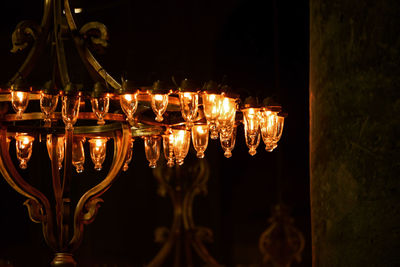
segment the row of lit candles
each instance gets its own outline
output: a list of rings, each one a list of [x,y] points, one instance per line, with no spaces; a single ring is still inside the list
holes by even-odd
[[[143,136],[144,142],[145,154],[151,168],[156,167],[160,156],[161,144],[161,140],[163,143],[164,155],[167,161],[167,165],[171,168],[175,164],[182,165],[188,153],[191,141],[199,159],[203,157],[208,144],[209,136],[209,124],[197,124],[192,126],[191,130],[181,129],[168,129],[166,133],[162,137],[158,136]],[[270,151],[276,148],[278,142],[282,134],[284,117],[277,115],[277,112],[272,112],[268,110],[250,108],[244,110],[244,122],[246,143],[249,148],[249,154],[255,155],[261,137],[266,145],[265,150]],[[32,154],[32,149],[34,138],[26,133],[17,133],[15,136],[17,157],[20,162],[20,168],[25,169]],[[104,161],[106,157],[106,145],[109,138],[100,136],[88,139],[90,147],[90,155],[96,170],[101,170]],[[237,128],[234,122],[224,130],[219,132],[220,141],[225,157],[230,158],[235,145]],[[79,136],[74,136],[72,151],[72,162],[78,173],[82,172],[85,160],[84,143],[87,138]],[[58,136],[57,141],[56,152],[59,169],[62,169],[62,163],[64,158],[65,144],[64,136]],[[125,159],[123,170],[126,171],[132,158],[132,150],[134,138],[132,140]],[[47,135],[47,147],[50,159],[52,156],[52,135]]]

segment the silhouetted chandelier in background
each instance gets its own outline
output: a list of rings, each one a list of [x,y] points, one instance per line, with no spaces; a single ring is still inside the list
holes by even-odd
[[[138,87],[124,78],[121,85],[105,71],[91,53],[90,47],[106,46],[107,32],[104,26],[97,22],[87,23],[78,31],[68,0],[44,0],[44,16],[41,25],[26,21],[19,23],[13,34],[14,52],[24,48],[32,41],[32,47],[25,61],[9,83],[10,87],[1,89],[0,140],[0,169],[3,176],[14,189],[28,198],[26,202],[30,217],[35,222],[42,223],[44,236],[47,243],[56,253],[52,266],[76,266],[72,254],[82,240],[84,225],[93,222],[101,201],[100,197],[111,185],[121,170],[127,170],[132,157],[132,149],[135,138],[143,138],[145,154],[151,168],[156,168],[162,146],[168,166],[182,165],[192,143],[199,159],[204,157],[209,137],[220,140],[225,157],[230,158],[235,144],[237,126],[243,121],[246,142],[251,156],[255,155],[261,138],[267,151],[275,149],[282,134],[284,120],[280,106],[262,106],[245,103],[239,110],[239,98],[229,92],[229,87],[207,82],[201,88],[185,78],[178,87],[157,81],[150,87]],[[14,164],[9,151],[14,146],[20,169],[27,169],[32,153],[32,147],[40,144],[46,142],[52,170],[52,183],[55,204],[53,208],[45,195],[22,178]],[[105,178],[81,196],[74,209],[71,203],[71,182],[74,166],[78,174],[84,172],[85,155],[84,143],[89,142],[90,156],[96,170],[101,170],[106,157],[107,145],[112,139],[115,147],[111,166]],[[89,93],[70,81],[63,41],[67,37],[71,37],[84,64],[95,82],[93,91]],[[42,88],[36,88],[24,82],[47,45],[53,45],[55,61],[53,79]],[[25,111],[32,101],[40,101],[40,110]],[[9,101],[15,113],[9,111]],[[149,116],[149,110],[153,111],[155,116]],[[56,108],[61,106],[61,112]]]

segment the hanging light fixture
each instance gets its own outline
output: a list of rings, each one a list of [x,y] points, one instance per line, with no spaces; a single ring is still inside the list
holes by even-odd
[[[102,165],[106,157],[106,143],[107,145],[108,138],[104,137],[97,137],[89,139],[90,148],[90,152],[91,158],[93,162],[95,170],[99,171],[102,169]]]
[[[101,201],[100,197],[111,185],[122,170],[127,171],[131,161],[134,138],[143,138],[145,154],[151,168],[155,168],[161,152],[161,139],[167,166],[182,165],[189,151],[191,138],[198,158],[203,158],[208,145],[209,131],[212,140],[219,138],[225,157],[230,158],[235,144],[238,125],[243,121],[245,128],[245,138],[250,154],[254,155],[260,139],[260,133],[268,151],[275,149],[282,135],[284,116],[272,107],[246,106],[239,110],[240,99],[224,87],[209,81],[203,88],[187,78],[178,85],[170,86],[157,81],[150,87],[141,87],[124,78],[120,84],[102,67],[88,48],[94,42],[105,45],[108,37],[105,26],[97,22],[90,22],[78,29],[68,0],[45,1],[43,20],[36,37],[31,39],[35,42],[30,55],[10,81],[8,88],[0,90],[0,102],[11,102],[12,110],[0,113],[0,171],[7,182],[18,192],[29,198],[27,204],[31,219],[42,224],[46,242],[55,252],[52,266],[76,266],[72,253],[81,243],[85,224],[90,224],[95,218]],[[16,141],[16,152],[20,169],[26,169],[32,154],[32,147],[41,145],[37,140],[45,139],[51,167],[54,196],[49,197],[27,184],[14,165],[9,152],[10,137]],[[101,182],[84,193],[74,207],[71,201],[71,181],[78,176],[73,169],[82,176],[85,168],[85,143],[87,139],[89,144],[91,157],[95,170],[101,170],[106,159],[110,157],[111,166]],[[81,58],[94,80],[93,89],[90,93],[70,80],[66,54],[63,44],[68,30]],[[27,86],[26,80],[35,65],[41,51],[45,50],[48,43],[55,52],[52,80],[43,87]],[[114,155],[106,157],[107,145],[114,146]],[[22,29],[20,24],[15,31],[29,35],[32,31]],[[40,100],[40,105],[31,105],[27,110],[28,104]],[[20,48],[20,43],[15,43],[14,52]],[[57,111],[57,103],[61,101],[61,111]],[[54,199],[54,205],[49,203]]]
[[[32,149],[34,138],[35,137],[30,136],[26,133],[18,133],[15,135],[16,145],[16,151],[17,157],[20,163],[19,165],[21,169],[26,169],[28,165],[27,164],[31,157],[32,153]]]
[[[214,82],[210,81],[205,84],[203,93],[202,94],[203,111],[210,129],[210,137],[215,140],[218,139],[218,135],[217,120],[219,116],[221,108],[221,100],[223,97],[218,91],[218,85]]]
[[[197,152],[197,157],[200,158],[204,158],[204,153],[207,147],[208,143],[209,132],[208,125],[202,124],[198,124],[200,125],[194,125],[192,128],[192,139],[193,145],[195,149]]]
[[[259,113],[259,110],[254,108],[248,108],[246,109],[242,109],[243,115],[245,134],[246,145],[248,146],[250,155],[253,156],[256,154],[256,150],[259,144],[260,140],[260,130],[259,123],[260,121],[258,113]]]
[[[163,122],[163,115],[167,109],[168,103],[168,96],[170,92],[166,84],[160,81],[156,81],[153,85],[153,86],[151,94],[151,106],[153,111],[156,115],[155,121],[159,122]]]
[[[100,125],[104,125],[105,123],[104,116],[108,113],[109,109],[109,105],[110,99],[108,92],[105,92],[105,91],[101,83],[97,82],[94,86],[94,89],[92,93],[91,102],[92,110],[98,119],[97,124]]]
[[[144,136],[143,139],[144,139],[145,153],[146,157],[149,162],[149,167],[151,168],[155,168],[160,155],[160,151],[161,139],[159,136]]]
[[[50,126],[51,124],[51,116],[54,112],[57,106],[59,97],[58,93],[60,93],[55,90],[54,86],[51,81],[48,81],[45,85],[45,89],[41,92],[40,97],[40,108],[43,114],[44,114],[44,118],[45,126]]]
[[[173,142],[174,152],[176,163],[181,166],[184,162],[184,160],[188,153],[190,145],[190,131],[180,129],[176,129],[174,130],[173,131]]]

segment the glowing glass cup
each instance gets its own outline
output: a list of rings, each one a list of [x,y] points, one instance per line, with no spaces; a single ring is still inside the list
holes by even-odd
[[[91,158],[94,165],[94,169],[98,171],[102,170],[102,165],[106,157],[106,146],[108,139],[109,138],[103,137],[97,137],[89,139],[90,151]]]
[[[19,91],[13,91],[15,90],[11,91],[11,100],[12,106],[14,110],[17,114],[16,118],[18,119],[22,119],[22,115],[23,113],[26,109],[28,105],[29,101],[29,92]]]
[[[179,130],[175,129],[174,131],[173,129],[174,152],[175,157],[177,165],[182,165],[184,162],[184,160],[188,153],[190,145],[190,140],[191,132],[186,130]]]
[[[226,137],[227,136],[223,137],[224,136],[220,135],[220,140],[221,146],[224,151],[224,155],[226,158],[230,158],[232,155],[232,150],[234,149],[235,145],[236,135],[237,131],[237,127],[235,125],[230,135]]]
[[[152,94],[151,99],[151,106],[153,111],[156,115],[156,116],[155,120],[159,122],[163,121],[163,115],[165,112],[167,108],[168,104],[168,94]]]
[[[55,110],[57,106],[59,97],[58,94],[47,94],[42,92],[40,96],[40,106],[42,113],[44,113],[45,116],[44,121],[46,125],[49,125],[51,121],[50,117]]]
[[[120,96],[120,104],[123,111],[127,117],[127,119],[129,122],[133,122],[134,119],[133,116],[136,111],[138,103],[137,99],[137,95],[136,93],[132,94],[128,93],[129,94],[124,94]]]
[[[194,125],[192,128],[192,139],[193,145],[195,149],[197,152],[197,157],[200,158],[204,158],[204,153],[207,147],[209,134],[208,133],[208,125]]]
[[[109,102],[110,100],[108,95],[105,95],[101,97],[95,97],[91,98],[91,104],[93,113],[95,113],[95,114],[98,119],[97,124],[100,125],[104,125],[105,123],[104,116],[108,113],[109,107]]]
[[[85,137],[80,137],[76,136],[73,138],[72,153],[72,163],[76,168],[76,172],[78,173],[82,173],[84,169],[83,165],[84,165],[85,160],[85,156],[84,147],[83,145],[86,140]]]
[[[159,159],[160,154],[161,138],[158,136],[146,136],[142,138],[144,139],[145,153],[146,157],[149,162],[149,167],[152,168],[156,168],[158,159]]]
[[[231,134],[233,130],[235,122],[236,110],[236,99],[227,97],[223,97],[221,101],[221,106],[220,113],[217,120],[217,124],[220,135],[224,138],[228,138]]]
[[[269,110],[264,110],[260,112],[259,111],[260,122],[261,134],[263,141],[264,142],[266,151],[270,152],[273,151],[274,147],[274,138],[276,138],[277,134],[277,118],[278,120],[277,112],[273,112]]]
[[[193,126],[193,122],[195,121],[197,117],[198,107],[198,94],[195,92],[180,92],[179,95],[180,104],[181,112],[182,116],[187,123],[188,127],[192,127]]]
[[[172,133],[170,134],[163,135],[163,146],[164,156],[167,161],[167,165],[168,167],[172,167],[175,165],[174,160],[175,160],[174,153],[174,136]]]
[[[249,108],[242,110],[244,119],[244,123],[245,135],[246,145],[248,146],[249,150],[249,154],[253,156],[255,155],[257,151],[256,150],[259,144],[260,140],[260,119],[258,113],[259,113],[259,109],[252,108]]]
[[[31,157],[32,153],[32,149],[33,145],[34,137],[30,136],[25,133],[18,133],[15,135],[16,145],[16,151],[17,157],[20,163],[19,166],[22,170],[27,168],[27,164]]]
[[[214,140],[218,138],[217,120],[219,116],[221,107],[221,102],[222,96],[218,94],[213,94],[203,93],[202,95],[203,109],[207,122],[209,126],[211,138],[212,139]]]
[[[58,165],[59,170],[61,169],[63,165],[62,165],[64,157],[65,147],[65,140],[64,136],[59,136],[58,138],[57,136],[57,141],[56,154]],[[53,149],[52,142],[52,135],[48,133],[46,143],[49,156],[50,159],[53,160],[52,157],[52,147]]]
[[[67,130],[71,130],[76,122],[78,118],[80,105],[80,96],[78,95],[64,95],[66,96],[62,96],[62,118],[66,127]]]

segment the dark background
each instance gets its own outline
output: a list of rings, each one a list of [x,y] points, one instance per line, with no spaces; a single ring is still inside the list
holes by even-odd
[[[103,66],[118,80],[122,73],[141,84],[150,84],[156,79],[166,79],[172,75],[178,78],[188,77],[200,81],[214,80],[221,81],[223,77],[230,86],[243,97],[251,95],[261,98],[273,95],[289,115],[279,147],[272,153],[265,152],[262,142],[253,158],[247,153],[242,126],[238,131],[237,144],[231,159],[225,159],[218,141],[210,140],[205,159],[210,166],[209,194],[205,197],[199,196],[195,202],[194,216],[197,223],[211,228],[214,233],[214,242],[208,247],[217,260],[228,266],[259,263],[262,257],[258,249],[258,238],[267,229],[272,207],[281,201],[289,206],[297,228],[304,233],[306,240],[303,261],[295,266],[311,266],[308,148],[308,1],[279,1],[275,7],[272,1],[233,0],[173,1],[100,1],[71,1],[72,7],[83,7],[83,13],[76,15],[78,26],[90,21],[101,21],[108,27],[110,38],[107,53],[98,57]],[[104,196],[105,200],[94,223],[86,227],[83,244],[76,254],[76,259],[84,266],[107,264],[111,266],[140,266],[149,261],[157,253],[159,245],[154,243],[154,229],[159,226],[170,226],[171,209],[169,200],[156,195],[157,184],[144,156],[143,142],[138,139],[134,146],[134,156],[128,172],[123,174]],[[25,199],[10,188],[4,180],[0,180],[0,259],[8,260],[16,266],[46,266],[52,257],[43,240],[40,226],[31,222],[23,205]],[[25,59],[26,51],[15,55],[10,53],[12,32],[17,23],[26,19],[40,21],[42,12],[42,1],[7,1],[1,3],[0,42],[0,56],[1,60],[0,83],[5,85]],[[27,179],[34,177],[42,184],[50,181],[44,169],[48,165],[45,151],[36,149],[30,164],[29,172],[23,172]],[[28,80],[37,86],[50,78],[51,61],[46,53]],[[71,79],[90,88],[90,83],[81,65],[72,51],[68,56],[71,66]],[[87,154],[85,173],[74,177],[85,184],[97,178]],[[195,162],[195,153],[191,150],[185,163]],[[31,167],[40,162],[42,167]]]

